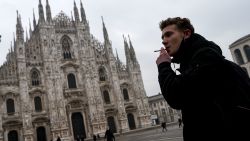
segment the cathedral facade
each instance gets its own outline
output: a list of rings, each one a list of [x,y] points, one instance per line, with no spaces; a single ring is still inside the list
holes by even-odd
[[[48,0],[46,0],[46,12],[45,14],[41,0],[39,0],[38,10],[39,14],[38,20],[33,16],[33,27],[29,27],[29,37],[27,31],[25,39],[21,20],[21,16],[17,12],[16,34],[14,37],[14,41],[4,63],[0,68],[0,130],[0,141],[45,141],[54,140],[59,136],[62,140],[69,141],[74,141],[77,137],[84,138],[91,138],[93,134],[98,134],[103,135],[107,128],[111,128],[113,132],[120,133],[126,132],[134,129],[147,127],[151,125],[148,101],[142,79],[140,68],[131,40],[124,37],[124,46],[126,58],[126,64],[122,63],[117,54],[114,55],[111,42],[108,36],[107,30],[103,21],[103,28],[104,42],[102,43],[91,34],[82,3],[80,3],[80,11],[74,2],[73,10],[74,17],[69,17],[62,11],[52,19],[50,6]]]

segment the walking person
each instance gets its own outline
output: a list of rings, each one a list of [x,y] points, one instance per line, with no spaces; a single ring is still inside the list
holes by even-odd
[[[80,141],[80,138],[78,134],[76,140],[76,141]]]
[[[93,141],[96,141],[97,139],[96,135],[94,133],[93,135]]]
[[[178,118],[179,128],[182,127],[182,119],[180,118]]]
[[[166,124],[166,122],[162,122],[161,127],[162,125],[162,132],[164,132],[164,130],[167,131]]]
[[[84,141],[84,136],[82,134],[80,139],[82,140],[80,141]]]
[[[61,141],[61,139],[58,135],[57,141]]]
[[[111,129],[109,128],[108,128],[105,133],[104,139],[105,138],[107,138],[107,141],[115,141],[115,137]]]
[[[158,78],[161,90],[164,97],[170,106],[175,109],[181,110],[182,114],[183,128],[183,135],[184,141],[205,140],[213,141],[218,140],[235,140],[239,141],[246,140],[250,140],[249,132],[250,122],[250,99],[250,79],[244,70],[234,63],[224,58],[220,47],[213,42],[206,39],[202,36],[194,32],[194,28],[189,19],[185,18],[175,17],[173,18],[169,18],[160,22],[160,28],[162,32],[162,44],[165,46],[161,48],[159,56],[156,61],[159,73]],[[178,74],[177,75],[170,65],[173,63],[179,64]],[[201,118],[197,118],[198,114]]]

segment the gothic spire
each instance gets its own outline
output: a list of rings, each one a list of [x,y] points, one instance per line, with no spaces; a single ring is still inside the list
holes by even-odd
[[[118,55],[117,50],[118,49],[114,49],[116,50],[116,53],[117,65],[119,69],[121,65],[121,62]]]
[[[48,0],[46,0],[46,14],[47,22],[51,22],[52,20],[51,11],[50,6]]]
[[[30,18],[29,20],[29,31],[30,37],[32,34],[32,32]]]
[[[75,21],[78,22],[80,21],[79,16],[78,9],[74,0],[74,11]]]
[[[80,2],[80,4],[81,8],[80,6],[81,18],[83,23],[87,23],[85,12],[84,8],[83,7],[82,0]]]
[[[137,61],[134,49],[129,35],[128,36],[129,38],[130,50],[131,59],[135,62],[137,62]]]
[[[16,44],[15,33],[13,31],[13,38],[14,50],[16,46]]]
[[[119,59],[119,55],[118,57],[117,49],[115,49],[116,51],[116,57],[118,61]]]
[[[104,22],[103,17],[102,18],[103,30],[104,40],[105,44],[107,43],[111,43],[110,42],[107,30]]]
[[[18,12],[17,10],[17,17],[16,30],[16,34],[17,40],[23,42],[24,40],[24,36],[23,31],[24,33],[21,21],[21,17]]]
[[[43,6],[41,2],[41,0],[39,0],[39,6],[38,4],[39,14],[39,18],[38,22],[41,23],[39,22],[44,22],[45,20],[44,15]]]
[[[26,43],[28,40],[28,32],[26,27]]]
[[[36,24],[36,20],[34,10],[33,8],[33,27],[35,31]]]
[[[13,48],[12,41],[11,42],[11,54],[13,52]]]
[[[126,59],[127,66],[130,61],[130,54],[129,47],[127,41],[127,40],[124,36],[123,34],[124,42],[124,46]]]

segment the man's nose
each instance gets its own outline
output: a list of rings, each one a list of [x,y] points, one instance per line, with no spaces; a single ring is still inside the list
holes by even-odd
[[[162,44],[165,46],[167,46],[167,42],[164,40],[163,39]]]

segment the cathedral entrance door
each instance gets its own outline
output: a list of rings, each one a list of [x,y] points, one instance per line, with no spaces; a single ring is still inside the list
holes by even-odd
[[[18,141],[18,135],[17,131],[13,130],[12,132],[11,130],[8,134],[8,141]]]
[[[82,137],[86,138],[86,134],[85,131],[83,118],[81,113],[79,112],[75,113],[73,113],[71,119],[72,117],[72,124],[74,136],[74,139],[77,139],[77,137],[81,138]]]
[[[47,135],[46,137],[46,131],[44,127],[39,127],[36,129],[37,135],[37,141],[47,141],[47,137],[46,139]]]
[[[113,116],[111,116],[107,118],[109,128],[111,129],[113,133],[117,133],[115,121]]]
[[[136,129],[135,121],[134,118],[133,114],[129,113],[130,114],[127,114],[128,121],[130,130]]]

